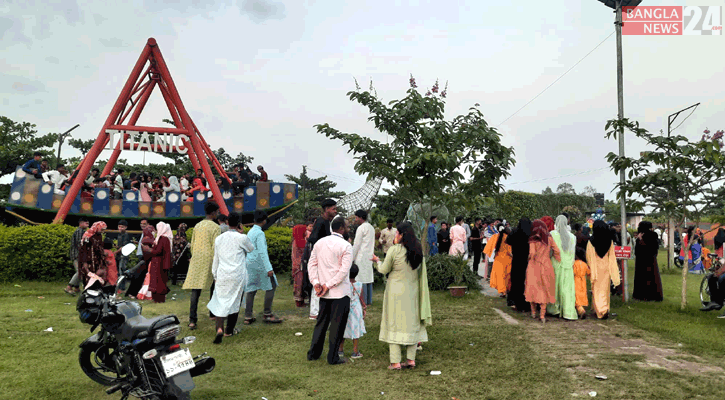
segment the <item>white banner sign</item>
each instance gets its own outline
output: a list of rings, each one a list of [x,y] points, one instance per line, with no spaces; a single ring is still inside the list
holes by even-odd
[[[186,154],[189,150],[183,144],[180,136],[166,133],[164,134],[146,132],[126,131],[107,129],[106,133],[110,135],[110,139],[108,143],[108,150],[114,150],[119,141],[123,143],[124,133],[129,135],[128,142],[130,151],[145,151],[165,153],[171,153]],[[153,136],[153,142],[151,139]]]

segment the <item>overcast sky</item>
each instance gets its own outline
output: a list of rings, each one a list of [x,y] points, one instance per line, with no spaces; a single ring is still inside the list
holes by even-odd
[[[299,174],[302,164],[308,165],[312,177],[327,173],[347,193],[359,188],[366,179],[353,171],[354,160],[340,144],[317,134],[312,125],[326,122],[339,129],[386,140],[367,120],[366,109],[347,100],[346,92],[354,89],[354,77],[366,88],[371,79],[385,102],[404,96],[411,72],[423,91],[438,79],[449,82],[446,116],[452,118],[479,102],[488,123],[499,128],[505,144],[515,148],[517,163],[505,185],[507,189],[536,192],[569,181],[578,192],[588,184],[612,198],[610,191],[619,178],[607,169],[605,154],[618,149],[616,141],[604,139],[604,124],[617,113],[615,35],[610,38],[563,78],[506,123],[500,123],[533,98],[614,31],[614,14],[597,0],[556,2],[521,0],[515,2],[467,1],[288,1],[242,0],[221,2],[201,0],[104,2],[7,0],[0,7],[0,115],[36,124],[40,133],[62,132],[79,123],[72,136],[84,139],[96,137],[149,36],[156,39],[189,114],[213,149],[223,146],[229,154],[244,153],[266,168],[273,180],[284,181],[283,173]],[[667,115],[695,103],[703,103],[677,132],[697,139],[705,128],[725,130],[725,36],[624,36],[625,115],[652,131],[666,130]],[[138,123],[159,126],[168,115],[161,95],[156,90]],[[716,0],[677,1],[644,0],[643,5],[724,5]],[[644,150],[643,143],[627,138],[627,155]],[[126,152],[121,157],[140,164],[143,153]],[[164,157],[147,154],[146,162],[163,162]],[[62,156],[80,155],[66,144]]]

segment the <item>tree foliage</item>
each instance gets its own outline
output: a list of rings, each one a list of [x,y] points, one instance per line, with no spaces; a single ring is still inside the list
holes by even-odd
[[[583,190],[580,194],[583,195],[593,197],[597,193],[596,189],[589,185],[587,186],[585,186]]]
[[[375,205],[375,210],[383,216],[387,222],[388,217],[389,218],[393,219],[394,223],[396,224],[404,220],[408,209],[410,205],[409,201],[404,200],[407,196],[403,195],[400,188],[388,189],[387,188],[383,190],[383,194],[379,194],[374,197],[373,201]]]
[[[552,191],[551,187],[547,186],[542,192],[543,195],[550,195],[554,194],[553,189]]]
[[[83,157],[89,152],[93,145],[96,139],[83,140],[79,138],[73,138],[68,140],[68,144],[72,147],[78,150],[82,153]]]
[[[627,198],[633,195],[641,197],[640,205],[647,206],[668,216],[683,215],[699,222],[704,210],[708,209],[714,203],[716,194],[715,187],[720,186],[725,178],[725,156],[721,149],[722,133],[710,137],[707,130],[700,141],[690,141],[687,137],[680,135],[675,136],[655,135],[640,127],[638,122],[623,118],[608,121],[605,127],[607,138],[615,138],[626,129],[647,143],[647,147],[653,150],[640,153],[639,157],[622,157],[612,152],[606,156],[615,173],[627,171],[627,178],[623,184],[618,184],[618,198]],[[681,308],[686,308],[686,288],[687,268],[683,268]],[[686,258],[689,251],[685,251]]]
[[[4,116],[0,116],[0,177],[14,173],[17,168],[33,157],[33,152],[38,151],[44,153],[44,158],[52,157],[55,160],[55,155],[52,148],[57,140],[57,134],[51,133],[39,136],[35,125],[27,122],[16,122]]]
[[[572,184],[566,182],[559,184],[557,187],[557,193],[560,194],[569,194],[576,195],[576,192]]]
[[[510,168],[515,164],[513,148],[504,146],[501,142],[501,135],[486,122],[477,104],[466,114],[458,116],[449,121],[444,119],[446,88],[441,92],[437,81],[424,96],[418,91],[415,79],[411,76],[405,98],[384,103],[373,89],[362,91],[358,85],[357,90],[346,93],[350,100],[367,108],[371,115],[368,120],[374,124],[375,128],[389,137],[389,141],[383,142],[355,133],[345,133],[325,123],[314,125],[318,132],[329,138],[340,140],[356,158],[355,171],[370,178],[382,178],[394,186],[405,188],[405,193],[409,195],[408,201],[423,204],[440,204],[447,195],[455,193],[458,201],[470,200],[473,196],[468,189],[485,187],[495,193],[501,189],[501,179],[510,175]]]
[[[302,170],[299,176],[289,174],[285,174],[285,178],[290,182],[298,185],[298,202],[288,211],[288,215],[291,219],[291,223],[305,223],[310,218],[314,218],[319,214],[320,204],[324,199],[331,198],[339,199],[344,196],[346,192],[334,190],[337,185],[337,183],[328,179],[327,175],[315,178],[309,176],[306,165],[302,165]]]

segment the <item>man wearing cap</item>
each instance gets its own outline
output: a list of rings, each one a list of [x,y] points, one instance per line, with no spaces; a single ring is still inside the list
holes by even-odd
[[[307,265],[309,261],[313,247],[319,240],[325,237],[330,236],[331,232],[331,222],[337,214],[336,203],[333,199],[327,199],[321,202],[322,211],[322,215],[318,217],[314,225],[311,233],[307,241],[308,245],[304,254],[302,268],[307,283],[311,282],[310,281],[307,269]],[[319,298],[313,290],[310,295],[310,319],[316,319],[319,312]]]
[[[372,294],[374,278],[373,272],[372,259],[374,254],[375,236],[375,230],[371,224],[367,222],[368,214],[365,210],[356,210],[355,215],[356,221],[359,225],[355,232],[353,251],[353,258],[355,263],[359,268],[359,274],[356,280],[363,284],[362,294],[366,304],[368,305],[372,304]]]
[[[272,304],[278,283],[269,258],[266,237],[261,227],[267,223],[267,212],[260,210],[255,210],[254,215],[254,225],[250,230],[247,235],[254,248],[247,256],[247,279],[245,288],[246,300],[246,307],[244,324],[249,325],[255,321],[253,310],[255,295],[258,290],[265,290],[263,321],[269,323],[278,323],[283,321],[272,313]]]

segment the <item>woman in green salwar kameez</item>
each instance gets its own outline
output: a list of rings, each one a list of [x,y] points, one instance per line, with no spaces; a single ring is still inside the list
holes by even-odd
[[[567,217],[563,215],[559,215],[555,222],[555,230],[550,232],[552,238],[560,250],[561,261],[551,258],[552,264],[554,269],[556,278],[556,303],[548,305],[547,310],[549,314],[556,315],[568,320],[577,320],[575,281],[573,267],[575,259],[576,241],[576,237],[570,232],[567,222]]]
[[[377,264],[377,270],[383,274],[387,274],[387,282],[384,295],[379,340],[389,343],[391,365],[387,368],[398,370],[403,367],[410,368],[415,368],[415,358],[418,342],[428,342],[426,327],[431,325],[431,313],[426,269],[421,245],[410,223],[402,223],[396,227],[398,231],[393,245],[388,251],[382,264],[376,255],[372,258]],[[401,365],[403,348],[405,349],[407,361]]]

